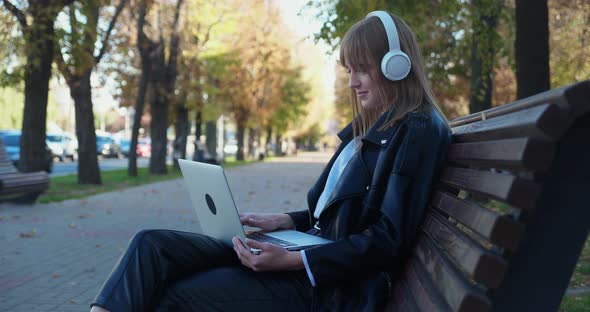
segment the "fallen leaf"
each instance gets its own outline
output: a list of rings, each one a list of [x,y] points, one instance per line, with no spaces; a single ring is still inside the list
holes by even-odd
[[[55,279],[60,278],[60,275],[58,274],[53,274],[52,277],[53,278]]]
[[[20,232],[19,236],[22,238],[31,238],[36,236],[37,232],[35,229],[34,229],[27,232]]]

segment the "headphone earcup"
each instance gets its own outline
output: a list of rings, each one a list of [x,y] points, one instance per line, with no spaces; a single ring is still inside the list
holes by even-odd
[[[406,54],[401,51],[397,50],[388,52],[382,59],[381,68],[383,75],[388,79],[394,81],[402,80],[408,75],[411,69],[411,63],[410,59]]]

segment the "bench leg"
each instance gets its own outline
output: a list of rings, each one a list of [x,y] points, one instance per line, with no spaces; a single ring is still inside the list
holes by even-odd
[[[42,193],[43,192],[33,192],[31,193],[26,193],[19,196],[12,197],[8,197],[0,198],[0,203],[4,202],[8,202],[20,205],[31,205],[35,203],[38,198]]]

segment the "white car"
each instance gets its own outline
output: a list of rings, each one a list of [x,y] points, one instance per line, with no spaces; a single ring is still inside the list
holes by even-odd
[[[47,135],[47,139],[48,145],[51,150],[54,157],[59,158],[60,161],[64,161],[66,158],[70,158],[73,162],[77,159],[78,155],[77,151],[78,147],[78,143],[76,139],[72,134],[66,133],[52,133]]]

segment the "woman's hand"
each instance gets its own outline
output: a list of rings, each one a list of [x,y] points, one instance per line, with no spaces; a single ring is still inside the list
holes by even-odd
[[[261,228],[265,232],[280,230],[294,229],[295,227],[292,219],[289,215],[282,213],[240,213],[240,220],[243,225]]]
[[[303,261],[300,252],[296,251],[289,251],[279,246],[273,244],[254,241],[247,238],[245,244],[237,237],[232,238],[233,247],[238,257],[243,265],[255,271],[281,271],[303,269],[304,267]],[[253,248],[261,250],[260,254],[255,254],[251,252],[249,248]]]

